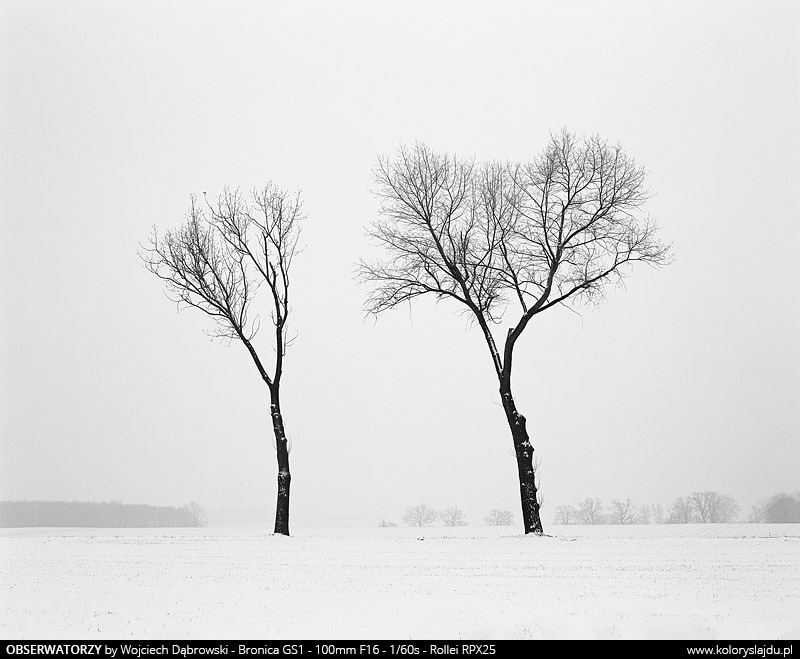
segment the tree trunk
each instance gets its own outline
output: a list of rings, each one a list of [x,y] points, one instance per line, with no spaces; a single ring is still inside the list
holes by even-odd
[[[276,384],[271,391],[271,404],[270,409],[276,445],[278,472],[277,484],[278,484],[274,534],[289,535],[289,500],[291,476],[289,466],[289,451],[280,407],[278,386]]]
[[[501,381],[500,393],[506,415],[511,431],[517,461],[524,528],[526,534],[533,533],[541,535],[543,531],[537,497],[537,490],[533,465],[533,450],[526,427],[526,420],[524,416],[518,413],[511,392],[510,383]]]

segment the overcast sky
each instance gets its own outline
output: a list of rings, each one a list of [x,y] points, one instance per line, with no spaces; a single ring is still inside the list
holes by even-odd
[[[211,508],[274,504],[276,472],[266,390],[242,346],[209,341],[207,319],[190,309],[179,314],[136,256],[152,225],[175,228],[183,219],[191,194],[275,184],[302,191],[306,213],[302,253],[293,264],[293,325],[299,337],[288,354],[281,398],[291,443],[293,520],[394,519],[410,504],[460,505],[474,524],[491,508],[511,508],[520,520],[516,465],[492,366],[481,334],[449,305],[423,301],[372,322],[360,311],[365,294],[352,279],[356,259],[374,253],[363,234],[379,203],[369,192],[375,158],[415,139],[458,155],[521,161],[533,159],[560,127],[617,141],[649,171],[650,213],[674,247],[675,263],[658,271],[642,266],[599,309],[553,309],[535,318],[518,345],[513,386],[539,456],[546,525],[556,506],[593,496],[664,504],[701,488],[734,495],[746,515],[757,498],[800,489],[800,325],[797,192],[800,181],[800,5],[795,2],[205,2],[5,1],[2,6],[2,261],[2,374],[0,499],[110,500],[174,505],[196,500]]]

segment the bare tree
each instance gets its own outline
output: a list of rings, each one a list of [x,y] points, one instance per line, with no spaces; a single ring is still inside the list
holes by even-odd
[[[715,500],[717,496],[717,492],[705,491],[703,492],[695,492],[690,495],[688,499],[690,505],[701,523],[710,523],[713,509],[715,505]]]
[[[660,504],[652,504],[651,509],[655,524],[662,524],[665,522],[666,516],[663,506]]]
[[[616,499],[611,502],[610,513],[610,518],[613,524],[633,524],[637,523],[637,516],[636,507],[629,497],[624,501]]]
[[[577,515],[577,519],[581,524],[592,525],[603,523],[603,510],[602,501],[598,498],[587,498],[578,504]]]
[[[408,507],[404,513],[403,518],[403,522],[407,525],[420,527],[432,523],[437,520],[440,516],[439,512],[430,508],[424,504]]]
[[[532,458],[533,452],[525,417],[518,412],[512,393],[512,364],[515,345],[534,316],[556,306],[601,300],[608,285],[622,280],[628,266],[639,260],[656,266],[668,262],[668,247],[656,239],[657,226],[639,212],[649,195],[644,185],[645,171],[621,150],[596,137],[580,140],[565,130],[553,136],[541,155],[528,164],[479,163],[438,153],[421,144],[400,148],[395,158],[379,158],[376,169],[376,193],[383,203],[369,234],[388,253],[384,261],[359,263],[360,281],[371,286],[365,309],[375,315],[425,295],[451,301],[463,309],[481,330],[499,383],[499,391],[516,456],[524,528],[526,533],[543,533]],[[492,330],[512,304],[518,310],[501,343],[496,340]]]
[[[377,525],[381,528],[386,528],[397,527],[397,524],[391,521],[388,521],[384,519],[382,519],[380,523]]]
[[[513,524],[513,514],[511,511],[507,510],[492,509],[488,515],[484,520],[485,523],[490,526],[508,526]]]
[[[689,498],[689,502],[701,523],[726,523],[734,520],[739,511],[739,506],[731,495],[724,495],[714,491],[699,491],[691,494]]]
[[[681,497],[676,500],[670,507],[669,512],[669,523],[687,524],[695,521],[692,504],[688,499]]]
[[[274,532],[289,535],[289,494],[290,490],[289,447],[280,406],[280,388],[286,350],[291,341],[287,334],[287,322],[290,312],[289,299],[290,267],[297,252],[302,215],[299,194],[291,196],[270,183],[261,190],[254,190],[248,200],[242,194],[225,189],[214,205],[207,201],[202,207],[193,196],[184,224],[178,229],[161,234],[154,228],[147,246],[139,252],[145,267],[164,282],[169,296],[181,308],[190,307],[199,310],[216,322],[210,334],[241,343],[247,351],[269,393],[270,409],[278,466],[278,489]],[[271,346],[274,351],[274,362],[270,371],[253,343],[261,324],[261,316],[250,311],[258,289],[265,284],[267,289],[266,304],[273,329]]]
[[[452,506],[445,509],[441,514],[441,519],[445,526],[465,526],[469,523],[465,520],[465,515],[462,509],[457,506]]]
[[[646,524],[650,524],[652,519],[652,507],[649,505],[642,505],[639,509],[636,518],[637,523]]]
[[[555,508],[555,524],[568,525],[577,523],[578,515],[576,509],[570,505],[562,505]]]

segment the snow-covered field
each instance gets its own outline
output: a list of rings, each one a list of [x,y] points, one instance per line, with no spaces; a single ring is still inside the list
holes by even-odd
[[[549,526],[550,537],[523,536],[517,528],[333,529],[296,527],[292,538],[271,536],[263,529],[245,527],[165,530],[0,529],[0,634],[7,639],[52,638],[106,638],[423,639],[584,638],[795,639],[800,637],[800,525],[666,525],[625,527]]]

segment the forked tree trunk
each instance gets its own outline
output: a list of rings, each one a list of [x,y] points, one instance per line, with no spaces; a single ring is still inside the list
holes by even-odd
[[[502,402],[511,431],[517,461],[524,528],[526,534],[533,533],[541,535],[543,531],[539,508],[533,463],[533,450],[526,427],[526,418],[517,411],[510,388],[510,383],[501,381],[500,393]]]
[[[280,408],[279,391],[278,387],[274,386],[271,391],[271,404],[270,409],[276,446],[278,469],[277,486],[277,497],[274,534],[289,535],[289,501],[291,477],[289,466],[289,450]]]

